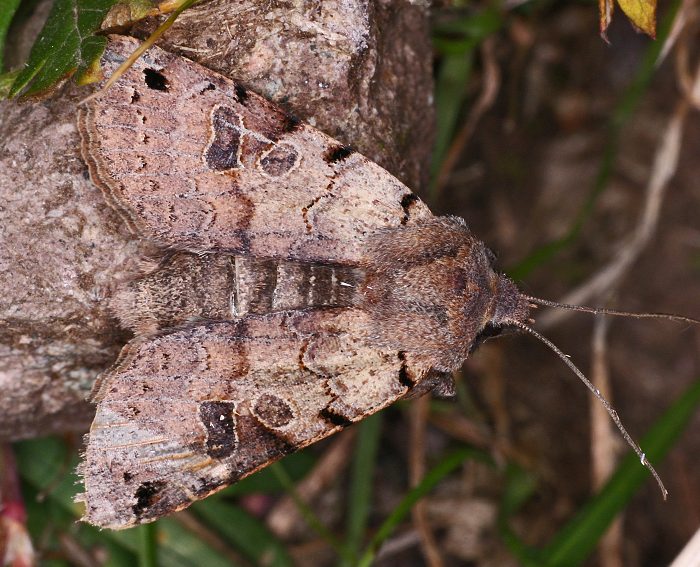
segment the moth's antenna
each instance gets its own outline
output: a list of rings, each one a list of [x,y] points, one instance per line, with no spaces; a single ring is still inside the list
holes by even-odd
[[[539,305],[589,313],[607,315],[636,318],[647,318],[664,319],[695,324],[700,324],[700,320],[684,316],[664,313],[641,313],[621,311],[612,309],[583,306],[559,303],[552,301],[524,295],[522,295],[523,299]]]
[[[545,337],[527,325],[517,320],[506,320],[502,324],[514,326],[534,336],[551,349],[572,371],[586,386],[602,404],[628,444],[634,451],[640,459],[642,465],[646,467],[651,473],[655,479],[662,493],[664,500],[667,500],[668,492],[660,477],[652,465],[646,458],[645,454],[629,434],[623,425],[616,411],[603,395],[591,382],[560,349]],[[620,312],[608,313],[609,314],[627,314]],[[648,316],[653,314],[642,314]],[[687,320],[689,318],[678,318]],[[533,299],[528,297],[528,300]]]

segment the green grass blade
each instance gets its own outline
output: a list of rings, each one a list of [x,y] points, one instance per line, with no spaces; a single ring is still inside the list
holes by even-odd
[[[220,534],[243,555],[258,564],[273,567],[293,567],[294,564],[285,547],[267,528],[262,522],[239,507],[219,499],[196,504],[192,509],[193,513],[212,530]]]
[[[431,179],[435,180],[439,169],[445,158],[454,134],[462,106],[473,63],[473,49],[477,42],[473,42],[472,47],[463,53],[451,54],[445,56],[439,68],[436,81],[435,97],[436,117],[436,137],[433,151]]]
[[[138,532],[140,545],[139,550],[139,567],[157,567],[158,563],[157,556],[157,530],[157,522],[143,525],[134,530]]]
[[[581,563],[595,548],[600,538],[618,513],[622,510],[642,484],[649,481],[649,473],[641,464],[634,454],[630,454],[624,460],[616,472],[597,496],[580,510],[579,514],[565,526],[546,548],[544,555],[551,566],[568,566]],[[649,432],[642,440],[641,444],[651,462],[660,463],[681,434],[700,405],[700,379],[685,391],[655,424]]]
[[[348,516],[345,546],[349,556],[354,558],[358,557],[363,538],[366,531],[371,506],[373,482],[382,421],[381,412],[364,419],[358,426],[358,435],[356,443],[355,457],[353,463],[349,496]]]
[[[626,505],[641,485],[649,480],[649,473],[639,462],[635,455],[629,454],[599,494],[582,507],[574,518],[568,522],[543,550],[535,550],[526,546],[507,530],[503,534],[511,550],[524,565],[545,565],[549,567],[571,567],[581,564],[594,550],[600,539],[616,516]],[[670,449],[686,427],[700,405],[700,379],[689,387],[674,403],[654,425],[640,444],[646,452],[646,456],[651,462],[659,463]],[[534,564],[533,557],[538,559]]]
[[[434,486],[468,459],[478,459],[489,462],[490,458],[482,452],[471,448],[463,448],[450,454],[426,474],[422,481],[408,493],[381,526],[371,541],[358,563],[359,567],[369,567],[372,563],[377,552],[382,543],[386,540],[407,515],[415,503],[426,495]]]

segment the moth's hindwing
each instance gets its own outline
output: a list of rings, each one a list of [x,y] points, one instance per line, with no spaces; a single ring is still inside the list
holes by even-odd
[[[133,230],[167,247],[194,250],[224,250],[236,254],[350,264],[361,258],[363,236],[379,228],[397,226],[432,216],[428,209],[411,191],[381,167],[310,126],[292,119],[279,107],[230,80],[192,62],[153,47],[114,85],[82,108],[79,119],[83,153],[93,178]],[[102,62],[107,77],[138,46],[135,39],[112,36]]]
[[[100,383],[94,395],[99,408],[90,431],[83,470],[87,521],[98,526],[118,529],[153,520],[183,508],[270,463],[384,407],[407,393],[411,382],[420,382],[429,372],[404,353],[379,349],[368,340],[368,315],[357,309],[334,309],[249,316],[235,321],[203,323],[130,343],[115,368]]]

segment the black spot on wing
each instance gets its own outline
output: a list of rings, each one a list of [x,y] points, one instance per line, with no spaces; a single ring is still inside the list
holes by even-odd
[[[414,203],[416,203],[419,199],[415,194],[411,193],[406,193],[402,198],[400,204],[404,212],[404,216],[401,221],[401,224],[406,224],[410,216],[410,210]]]
[[[343,145],[336,145],[327,149],[322,158],[328,163],[334,163],[339,162],[344,160],[354,153],[354,151],[351,147]]]
[[[287,113],[284,119],[282,124],[282,128],[284,133],[291,133],[297,130],[303,123],[299,119],[292,115]]]
[[[144,76],[144,81],[147,86],[151,89],[161,91],[168,91],[169,87],[168,82],[165,76],[160,72],[151,68],[147,68],[143,70]]]
[[[329,408],[324,408],[319,412],[319,416],[326,421],[330,423],[335,426],[345,427],[349,426],[352,422],[348,418],[333,411]]]
[[[199,405],[199,418],[207,433],[206,441],[207,453],[211,458],[220,459],[230,456],[236,449],[238,442],[236,427],[236,421],[234,415],[235,403],[228,401],[205,401]]]
[[[406,353],[403,351],[399,351],[397,354],[398,359],[400,360],[401,364],[399,371],[399,382],[404,386],[408,388],[412,388],[415,384],[411,378],[409,374],[407,365],[406,360]]]
[[[199,93],[200,95],[206,93],[204,92],[216,90],[216,86],[215,85],[211,83],[207,83],[207,85],[201,89],[200,89]]]
[[[160,500],[160,494],[166,486],[165,481],[146,481],[139,486],[134,495],[137,501],[132,508],[133,513],[137,518],[141,518],[151,508]]]
[[[234,89],[236,97],[239,103],[246,107],[248,96],[247,89],[241,85],[236,84]]]

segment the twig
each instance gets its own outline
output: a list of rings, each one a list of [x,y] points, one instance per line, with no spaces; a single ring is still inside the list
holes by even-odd
[[[63,532],[58,535],[59,545],[69,563],[77,567],[98,567],[104,564],[104,561],[100,561],[87,550],[83,546],[71,533]]]

